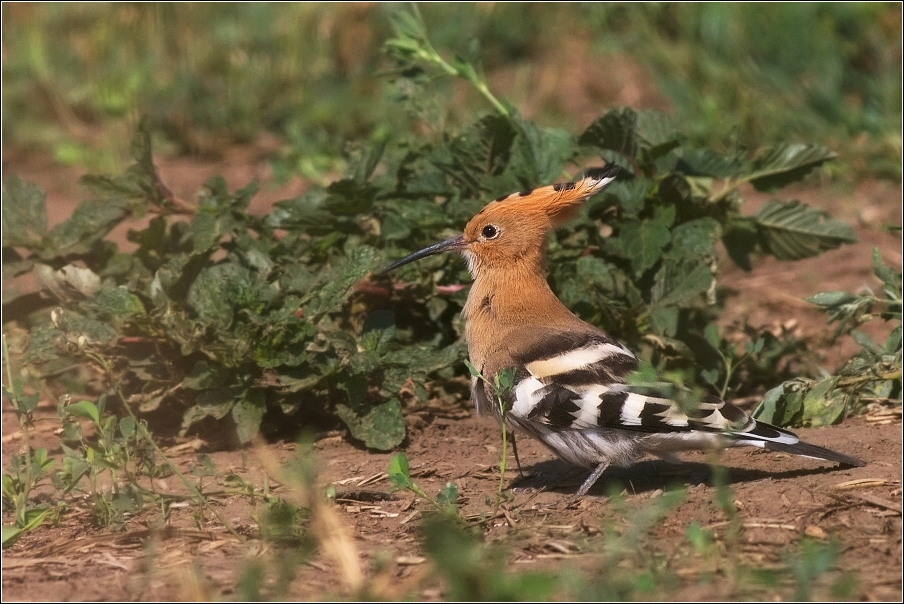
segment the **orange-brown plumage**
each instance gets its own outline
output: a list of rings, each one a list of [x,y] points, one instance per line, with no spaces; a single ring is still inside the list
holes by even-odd
[[[609,464],[629,465],[645,454],[668,456],[680,450],[748,445],[852,465],[864,465],[856,458],[802,442],[793,433],[757,421],[739,409],[713,396],[703,396],[696,411],[687,412],[662,392],[636,389],[626,382],[626,376],[638,366],[634,355],[618,342],[574,315],[555,296],[546,281],[545,253],[548,233],[576,215],[583,201],[615,179],[615,165],[593,171],[581,180],[498,197],[468,222],[462,235],[420,250],[390,265],[383,272],[429,255],[455,249],[467,259],[473,281],[463,312],[470,360],[486,380],[473,379],[472,396],[479,412],[490,412],[509,427],[532,435],[566,460],[594,470],[576,494],[584,495]],[[508,368],[515,369],[513,388],[505,393],[494,392],[492,377]],[[503,397],[504,411],[496,402],[497,395]]]

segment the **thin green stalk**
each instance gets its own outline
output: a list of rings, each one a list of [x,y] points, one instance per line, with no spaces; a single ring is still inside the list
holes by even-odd
[[[244,538],[239,534],[225,517],[211,505],[207,498],[200,492],[165,454],[160,448],[127,403],[126,398],[116,383],[111,379],[111,384],[127,412],[136,424],[136,428],[142,437],[149,443],[156,453],[169,467],[194,497],[221,522],[228,532],[243,542]],[[86,350],[86,356],[102,367],[110,378],[114,375],[112,369],[103,357]]]
[[[504,488],[507,463],[507,429],[505,423],[505,416],[506,414],[505,405],[502,397],[497,394],[497,404],[499,405],[501,421],[502,449],[499,465],[500,473],[500,479],[497,497],[497,504],[501,501]]]

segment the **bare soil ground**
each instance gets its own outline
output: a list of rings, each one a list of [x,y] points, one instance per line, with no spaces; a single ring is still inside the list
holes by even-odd
[[[609,470],[581,503],[567,506],[566,499],[584,479],[535,442],[519,439],[519,450],[528,478],[515,484],[514,497],[495,512],[487,501],[498,489],[499,431],[491,420],[474,417],[470,402],[462,400],[452,406],[407,408],[409,435],[403,447],[412,463],[412,477],[429,493],[436,494],[448,480],[458,483],[463,513],[484,529],[489,541],[504,541],[511,570],[614,572],[599,566],[606,525],[630,520],[607,495],[621,491],[628,510],[641,510],[668,490],[685,489],[684,498],[650,534],[651,548],[663,556],[678,582],[668,598],[717,600],[745,593],[743,579],[723,563],[729,558],[752,568],[770,568],[782,562],[804,534],[820,542],[838,541],[841,553],[838,570],[815,586],[814,597],[830,597],[829,580],[846,571],[856,577],[855,599],[900,601],[902,594],[902,433],[900,412],[851,417],[839,426],[798,431],[805,440],[863,458],[868,465],[851,469],[775,453],[735,449],[721,454],[742,524],[738,536],[728,538],[729,521],[716,504],[709,456],[689,453],[681,466],[648,460],[629,470]],[[273,570],[288,554],[264,544],[252,516],[261,505],[239,494],[213,496],[214,505],[245,540],[233,537],[209,514],[192,505],[173,504],[164,522],[158,510],[129,518],[121,531],[95,527],[87,501],[77,502],[59,521],[29,533],[2,555],[3,600],[159,600],[236,598],[238,578],[255,562]],[[348,534],[351,557],[341,564],[323,548],[306,561],[286,587],[287,598],[316,599],[348,596],[356,567],[366,576],[372,598],[442,600],[443,586],[430,576],[419,538],[418,521],[431,507],[405,491],[383,500],[373,494],[390,490],[385,471],[391,454],[367,452],[336,431],[318,435],[314,448],[319,483],[334,485],[339,498],[317,522],[337,521],[337,534]],[[901,236],[885,234],[882,223],[901,225],[901,186],[867,181],[850,190],[812,185],[793,192],[802,201],[825,208],[856,226],[861,242],[804,262],[759,261],[750,274],[726,265],[720,282],[730,290],[728,323],[745,316],[753,324],[788,328],[815,342],[826,341],[825,318],[800,299],[818,291],[877,287],[868,266],[872,246],[878,246],[888,264],[901,266]],[[234,188],[256,177],[265,181],[256,210],[304,190],[303,181],[269,186],[265,157],[273,148],[264,144],[230,150],[220,162],[160,158],[160,173],[178,195],[189,199],[208,176],[221,173]],[[198,452],[207,452],[221,475],[232,471],[260,489],[274,465],[297,456],[293,442],[262,442],[243,450],[211,451],[205,442],[165,442],[167,454],[186,472],[198,464]],[[81,197],[76,184],[78,173],[33,156],[6,152],[3,169],[45,187],[54,224],[69,214]],[[51,455],[60,455],[53,401],[43,401],[36,431],[23,436],[7,401],[3,399],[3,465],[25,443],[49,447]],[[714,532],[722,556],[708,557],[688,546],[687,527],[693,522]],[[847,342],[825,350],[824,363],[830,370],[856,350]],[[157,481],[158,490],[180,489],[173,477]],[[276,493],[289,498],[292,490],[270,481]],[[793,587],[784,584],[775,593],[791,599]],[[750,192],[751,209],[766,199]],[[509,481],[517,476],[510,463]]]

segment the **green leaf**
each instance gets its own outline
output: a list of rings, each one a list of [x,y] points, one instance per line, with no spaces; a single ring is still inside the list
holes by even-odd
[[[639,145],[646,153],[647,159],[654,159],[667,153],[679,145],[678,134],[672,118],[663,112],[656,110],[647,110],[638,112],[636,126],[636,134]]]
[[[673,206],[658,207],[653,219],[644,220],[639,222],[631,221],[623,224],[618,239],[622,250],[631,262],[635,276],[639,277],[659,261],[665,247],[669,243],[671,238],[669,228],[675,220],[675,210]]]
[[[229,381],[231,374],[220,365],[203,359],[194,364],[189,374],[183,381],[181,387],[196,390],[204,390],[224,386]]]
[[[832,291],[828,292],[823,292],[812,295],[805,298],[806,301],[818,306],[831,307],[852,302],[857,299],[857,296],[846,292],[838,291]]]
[[[120,419],[119,424],[120,433],[121,433],[123,437],[127,439],[132,437],[136,432],[137,427],[134,420],[131,416],[127,416]]]
[[[411,485],[411,481],[409,463],[406,454],[401,452],[396,454],[391,458],[387,469],[387,473],[394,490],[404,489]]]
[[[722,241],[731,260],[739,267],[746,271],[750,271],[752,267],[750,260],[750,256],[757,248],[760,242],[760,235],[756,226],[756,220],[751,217],[740,217],[732,220],[725,226]]]
[[[698,262],[705,261],[707,256],[713,254],[715,244],[719,237],[721,228],[717,221],[707,216],[678,225],[671,230],[672,250],[669,254],[677,257],[692,258]]]
[[[458,499],[459,489],[455,483],[451,482],[447,482],[441,492],[437,496],[436,501],[441,505],[451,505]]]
[[[349,405],[353,408],[357,408],[364,400],[367,390],[367,379],[365,375],[360,373],[354,374],[344,374],[339,383],[340,388],[346,391],[348,398]]]
[[[636,178],[629,180],[617,180],[605,188],[600,194],[595,196],[590,202],[590,215],[596,217],[596,208],[613,205],[621,207],[625,218],[635,218],[646,208],[647,197],[653,186],[652,182],[644,178]]]
[[[683,149],[679,160],[675,168],[684,174],[717,178],[724,178],[738,175],[741,169],[741,164],[736,157],[721,153],[708,148],[696,148],[692,149]]]
[[[593,122],[578,139],[578,144],[598,147],[615,151],[629,158],[634,158],[637,151],[637,132],[638,114],[632,109],[625,107],[611,109],[604,115]]]
[[[375,405],[362,405],[355,407],[339,404],[335,407],[337,414],[348,427],[353,437],[363,442],[369,448],[381,450],[389,450],[401,443],[405,436],[405,424],[399,401],[394,397],[382,403]]]
[[[101,290],[98,294],[93,297],[91,301],[97,308],[101,312],[117,320],[126,320],[146,314],[144,306],[139,298],[133,294],[124,286],[119,286]]]
[[[266,407],[266,401],[264,393],[258,389],[249,389],[237,401],[232,408],[232,416],[236,426],[236,433],[240,442],[245,443],[249,441],[258,434],[260,426]]]
[[[478,198],[487,192],[486,185],[487,177],[501,175],[510,162],[513,145],[518,137],[522,155],[520,163],[531,178],[536,176],[531,149],[531,141],[525,141],[526,132],[519,137],[519,133],[510,119],[499,115],[487,115],[462,131],[447,145],[436,148],[431,155],[431,162],[453,180],[456,186],[461,187],[468,196]]]
[[[234,320],[235,302],[241,295],[241,291],[247,291],[251,285],[251,272],[241,265],[226,262],[202,270],[191,286],[188,295],[187,303],[197,314],[199,319],[206,323],[211,323],[221,329],[228,329]]]
[[[464,363],[469,372],[472,377],[483,378],[483,377],[477,368],[471,363],[469,359],[464,359]]]
[[[708,264],[697,262],[677,262],[667,261],[656,274],[651,294],[651,301],[654,306],[678,306],[683,307],[709,289],[713,279],[712,272]]]
[[[100,425],[100,415],[96,405],[89,401],[83,400],[67,406],[65,410],[67,413],[76,417],[92,420],[96,425]]]
[[[351,286],[372,270],[378,263],[380,256],[376,249],[365,245],[353,248],[346,256],[343,263],[336,267],[337,269],[331,277],[324,285],[319,293],[319,303],[316,314],[335,311],[343,304],[349,295]]]
[[[90,200],[80,203],[70,218],[52,229],[47,237],[50,247],[40,255],[46,259],[56,257],[89,253],[94,244],[105,236],[117,225],[131,214],[131,204],[125,199],[104,199],[102,200]]]
[[[18,176],[12,175],[5,181],[2,196],[2,235],[4,248],[20,246],[24,247],[35,248],[42,245],[42,240],[47,230],[47,221],[44,192],[35,184],[23,182]],[[6,261],[6,251],[4,251],[4,261]]]
[[[898,271],[886,266],[883,260],[879,249],[874,247],[872,251],[872,264],[875,275],[882,281],[886,289],[896,293],[900,297],[902,286],[902,273],[899,269]]]
[[[803,416],[804,406],[804,393],[809,387],[809,380],[790,380],[768,391],[760,404],[754,411],[753,416],[758,420],[778,426],[788,426],[799,425]]]
[[[193,235],[193,249],[197,252],[203,252],[215,249],[223,237],[239,226],[239,222],[230,214],[223,212],[215,213],[211,211],[199,211],[192,220],[191,227]]]
[[[574,153],[574,139],[567,131],[553,128],[542,128],[534,123],[517,119],[521,131],[515,142],[512,153],[511,168],[522,183],[531,186],[553,182],[559,180],[566,161]]]
[[[823,210],[810,207],[797,201],[784,202],[776,200],[772,200],[762,207],[754,217],[764,250],[781,260],[796,260],[817,255],[824,251],[837,248],[844,243],[853,243],[857,241],[856,234],[847,224],[829,217]]]
[[[2,543],[4,547],[11,545],[23,534],[39,527],[53,510],[53,508],[47,507],[38,507],[30,509],[25,512],[25,521],[21,527],[13,527],[3,526],[2,539]]]
[[[815,427],[835,424],[843,418],[846,405],[846,396],[843,391],[836,389],[838,379],[833,377],[821,381],[809,390],[803,400],[803,421]]]
[[[811,144],[782,144],[767,148],[757,155],[752,164],[752,172],[745,177],[758,191],[772,191],[801,180],[813,170],[827,161],[837,158],[837,154],[821,145]]]
[[[14,544],[26,531],[22,528],[11,525],[2,525],[2,547],[8,547]]]
[[[196,397],[194,406],[187,409],[183,415],[180,430],[180,436],[184,436],[193,425],[205,418],[210,417],[219,420],[225,418],[230,412],[237,399],[242,395],[243,389],[236,387],[216,388],[205,391]]]

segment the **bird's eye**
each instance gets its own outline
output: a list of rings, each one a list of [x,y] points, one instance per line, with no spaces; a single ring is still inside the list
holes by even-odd
[[[486,225],[481,232],[482,236],[486,239],[492,239],[496,238],[499,234],[499,230],[496,226],[492,225]]]

